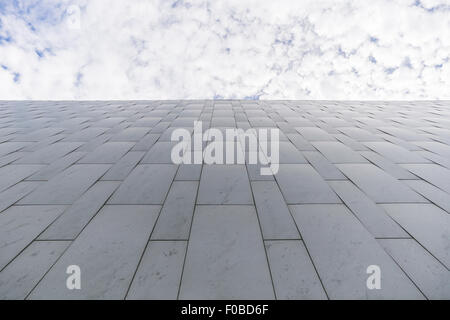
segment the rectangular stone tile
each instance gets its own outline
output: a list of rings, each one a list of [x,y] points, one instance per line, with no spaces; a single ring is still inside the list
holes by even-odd
[[[379,242],[384,248],[396,261],[399,265],[409,276],[425,295],[429,299],[450,300],[450,272],[429,253],[413,239],[380,239]]]
[[[314,151],[315,149],[311,143],[309,142],[299,134],[292,134],[288,133],[286,135],[290,141],[294,144],[297,149],[301,151]]]
[[[140,141],[135,144],[135,146],[130,150],[133,151],[146,151],[150,150],[150,149],[158,139],[160,136],[160,134],[147,134],[147,135],[143,137]]]
[[[415,144],[425,149],[442,156],[446,158],[450,158],[450,146],[447,145],[443,143],[435,142],[426,142],[418,141],[420,142],[415,142]]]
[[[36,172],[44,166],[41,165],[8,165],[0,168],[0,192],[7,189],[12,186],[26,178]]]
[[[134,146],[134,142],[107,142],[96,148],[94,151],[88,153],[85,157],[78,161],[78,163],[97,164],[113,164],[119,161],[122,157],[125,154]]]
[[[93,124],[96,127],[105,127],[112,128],[124,121],[126,120],[126,118],[120,117],[110,117],[106,118],[103,118]]]
[[[0,158],[0,168],[12,163],[14,161],[28,154],[28,152],[20,151],[18,151],[4,156]]]
[[[417,151],[417,153],[437,164],[438,164],[448,169],[450,169],[450,157],[445,158],[445,157],[439,155],[428,151]]]
[[[93,152],[102,145],[104,144],[111,138],[112,134],[108,134],[106,133],[102,135],[97,137],[92,140],[90,140],[80,147],[77,151],[84,152]]]
[[[408,142],[404,140],[392,136],[385,134],[387,135],[380,134],[381,137],[387,141],[388,141],[394,144],[395,145],[401,146],[401,147],[410,151],[422,151],[422,148],[411,142]]]
[[[127,153],[114,165],[108,171],[100,180],[124,180],[143,157],[145,153],[143,152],[131,152],[131,151]]]
[[[280,122],[276,122],[277,127],[285,134],[294,134],[292,135],[298,134],[296,130],[294,129],[296,128],[287,122],[281,121]]]
[[[285,199],[288,204],[311,203],[340,203],[340,200],[327,184],[313,168],[308,164],[281,164],[278,172],[275,176]]]
[[[181,285],[179,299],[274,299],[274,293],[262,239],[255,210],[253,206],[197,206],[194,217]]]
[[[411,187],[414,190],[432,202],[436,205],[450,213],[450,194],[445,192],[438,188],[422,180],[405,180],[404,183]]]
[[[170,126],[171,122],[160,122],[153,126],[150,132],[152,134],[161,134],[163,132]]]
[[[76,118],[72,118],[60,121],[57,125],[61,128],[64,128],[64,133],[67,135],[74,132],[78,132],[84,129],[89,127],[90,123],[90,118],[82,117],[78,117]]]
[[[10,261],[33,241],[44,229],[62,213],[66,206],[12,206],[0,214],[0,270],[2,270]]]
[[[119,132],[113,136],[112,137],[110,141],[127,142],[136,142],[140,140],[142,138],[148,133],[150,129],[149,128],[139,127],[129,127]]]
[[[438,165],[434,164],[407,164],[402,166],[407,169],[424,180],[450,194],[450,170]]]
[[[340,134],[336,133],[338,134],[333,134],[333,135],[338,141],[342,143],[346,146],[355,151],[367,151],[368,149],[366,146],[359,142],[343,134]]]
[[[269,127],[263,127],[253,128],[252,126],[252,133],[256,135],[260,144],[268,142],[271,142],[273,135],[274,137],[273,130],[277,128]],[[277,142],[291,142],[288,138],[282,131],[278,131],[279,136]],[[225,132],[222,133],[225,135]],[[245,150],[248,151],[250,150]]]
[[[371,162],[378,167],[393,177],[397,179],[419,179],[410,172],[399,165],[392,162],[388,160],[379,154],[372,151],[363,151],[359,153]]]
[[[194,181],[174,181],[169,192],[166,200],[162,209],[154,230],[152,234],[152,239],[185,240],[189,239],[189,234],[198,188],[198,182]]]
[[[0,125],[0,127],[3,127],[0,130],[0,137],[2,137],[4,139],[9,139],[8,136],[19,132],[19,129],[17,128],[11,128],[5,127],[5,122],[8,122],[6,118],[5,117]]]
[[[179,117],[173,121],[171,125],[173,127],[192,127],[194,126],[194,122],[198,120],[198,118],[196,117]]]
[[[351,123],[343,119],[339,118],[338,114],[334,116],[326,117],[318,117],[318,121],[319,120],[325,123],[333,128],[340,127],[349,127],[353,126],[353,123]]]
[[[291,142],[285,141],[280,141],[279,144],[279,163],[307,163],[306,159],[304,158],[302,154]],[[269,151],[270,154],[270,148],[268,151]],[[270,145],[269,143],[268,148]]]
[[[274,181],[274,178],[272,174],[270,175],[262,175],[261,172],[261,168],[268,168],[268,166],[267,165],[263,165],[260,163],[255,164],[251,164],[247,163],[246,166],[250,181]],[[248,155],[246,155],[246,159],[248,159]]]
[[[395,163],[430,163],[430,161],[422,157],[416,153],[389,142],[366,142],[365,145],[379,154]]]
[[[109,169],[110,165],[96,164],[79,164],[71,166],[48,181],[44,183],[38,188],[19,202],[21,204],[71,204],[76,200],[92,185]]]
[[[162,121],[166,121],[171,123],[171,125],[173,121],[177,118],[179,114],[178,111],[171,111],[173,112],[169,112],[162,120]]]
[[[126,179],[122,183],[113,195],[109,201],[110,204],[162,204],[169,189],[177,169],[177,165],[161,164],[147,164],[136,166]]]
[[[48,180],[67,168],[73,164],[86,154],[85,152],[78,152],[74,151],[63,157],[53,162],[49,165],[43,168],[31,176],[26,179],[28,180]]]
[[[105,206],[94,218],[72,244],[31,293],[29,299],[123,299],[126,293],[145,247],[161,206]],[[66,283],[67,276],[66,271],[67,266],[77,264],[81,271],[81,290],[67,290]]]
[[[138,127],[154,127],[161,119],[161,117],[144,117],[134,122],[133,126]]]
[[[15,139],[17,141],[39,141],[57,134],[63,131],[63,129],[59,128],[44,128],[37,130],[33,131],[30,133],[22,135]]]
[[[316,127],[296,127],[296,130],[308,141],[335,141],[335,138],[328,133],[324,130],[320,128]]]
[[[6,190],[0,193],[0,212],[1,212],[18,201],[19,200],[28,194],[41,184],[40,182],[34,182],[24,181],[20,182]]]
[[[96,183],[77,200],[44,231],[39,237],[40,240],[62,240],[60,239],[73,240],[77,236],[99,210],[118,186],[119,182],[100,181]]]
[[[382,141],[382,138],[381,138],[370,132],[366,130],[356,127],[341,127],[337,129],[349,137],[361,142],[378,141]]]
[[[424,297],[392,259],[380,246],[377,242],[344,205],[331,205],[322,204],[318,205],[301,205],[291,206],[292,213],[302,235],[305,245],[309,252],[327,293],[330,299],[423,299]],[[369,274],[365,273],[370,265],[377,265],[381,270],[382,275],[381,289],[371,290],[366,285]]]
[[[367,162],[367,160],[347,146],[340,142],[332,141],[323,141],[321,142],[312,142],[313,146],[317,148],[331,163],[363,163]]]
[[[219,117],[213,116],[211,122],[211,126],[214,127],[236,127],[236,123],[234,117]]]
[[[168,164],[172,164],[174,163],[171,158],[171,154],[173,147],[179,143],[177,142],[156,142],[147,153],[142,160],[141,163],[153,163]]]
[[[205,165],[203,168],[201,177],[197,204],[253,204],[253,201],[248,177],[245,165]]]
[[[31,145],[30,144],[29,142],[5,142],[0,144],[0,157],[2,157],[4,156],[20,150],[27,146]]]
[[[427,122],[422,119],[415,119],[418,115],[418,113],[409,111],[404,112],[403,111],[401,116],[389,117],[388,120],[406,127],[410,127],[419,134],[421,134],[421,131],[419,131],[418,128],[427,124]]]
[[[277,241],[265,241],[266,249],[277,299],[288,300],[301,300],[312,299],[316,300],[323,299],[328,299],[309,256],[302,241],[294,240],[279,240]]]
[[[62,140],[64,141],[72,141],[87,142],[99,136],[104,133],[108,130],[108,128],[94,127],[90,127],[76,132],[67,136],[67,137]]]
[[[39,140],[32,144],[19,151],[34,152],[40,150],[62,140],[66,135],[56,135],[47,138],[43,140]]]
[[[0,129],[0,136],[5,137],[6,137],[9,135],[19,132],[19,129],[17,128],[11,128],[5,127],[5,122],[9,122],[8,119],[4,118],[3,121],[1,121],[0,127],[2,127],[2,129]]]
[[[163,117],[167,116],[168,113],[169,115],[170,110],[163,110],[157,109],[161,107],[156,108],[156,109],[146,113],[146,116],[140,120],[147,119],[149,118],[147,117],[154,118],[158,118],[158,121],[162,120]],[[145,126],[149,126],[154,127],[155,122],[153,125],[146,123],[142,125]],[[158,122],[155,123],[158,124]],[[152,121],[151,119],[150,121]]]
[[[78,142],[58,142],[38,150],[30,153],[30,154],[23,157],[16,161],[15,160],[15,164],[49,164],[55,161],[76,149],[82,145]]]
[[[172,126],[168,128],[160,135],[158,142],[168,142],[172,141],[172,133],[180,130],[177,130],[182,128]],[[187,127],[187,126],[181,129],[187,130],[191,135],[193,131],[193,122],[189,125],[192,127]]]
[[[295,117],[284,117],[286,121],[295,127],[315,127],[315,124],[309,120],[300,117],[296,114],[294,112]]]
[[[268,117],[249,117],[248,119],[252,127],[276,127],[276,125],[274,121]]]
[[[432,133],[434,135],[439,136],[446,139],[450,138],[450,130],[446,129],[433,127],[429,126],[425,126],[427,127],[423,127],[419,128],[420,130],[428,133]]]
[[[348,180],[337,167],[333,164],[318,151],[304,151],[303,154],[305,157],[323,179],[328,180]]]
[[[403,140],[406,141],[423,141],[424,139],[425,138],[421,135],[415,132],[411,129],[408,129],[396,127],[378,127],[377,129],[387,133],[388,134]]]
[[[410,236],[393,220],[389,216],[382,208],[383,207],[377,205],[351,182],[347,181],[329,181],[328,183],[369,232],[376,238],[409,238]]]
[[[187,244],[187,241],[151,241],[148,245],[130,288],[126,298],[135,300],[140,299],[168,299],[173,300],[177,299]]]
[[[176,175],[175,180],[184,181],[182,180],[190,181],[194,180],[199,182],[202,169],[202,165],[200,164],[182,164],[180,165]]]
[[[254,181],[251,184],[264,240],[265,239],[301,239],[294,221],[291,215],[283,197],[275,181]]]
[[[421,202],[427,202],[424,198],[396,179],[389,175],[379,168],[371,164],[338,164],[338,168],[376,203],[405,202],[412,202],[416,203]]]
[[[70,241],[35,241],[29,246],[0,273],[0,300],[12,300],[25,299],[30,292],[69,245]]]
[[[395,220],[423,246],[445,265],[448,268],[450,268],[450,218],[449,214],[436,206],[432,204],[384,204],[383,207],[391,217]]]
[[[222,165],[223,164],[236,164],[241,165],[245,163],[245,156],[246,154],[242,145],[240,142],[234,142],[228,141],[220,145],[215,145],[211,142],[205,143],[203,149],[203,153],[197,150],[193,149],[190,155],[191,163],[195,163],[195,154],[202,155],[205,160],[211,153],[211,149],[217,155],[216,158],[217,162],[214,162],[214,164]],[[194,148],[197,146],[193,146]]]

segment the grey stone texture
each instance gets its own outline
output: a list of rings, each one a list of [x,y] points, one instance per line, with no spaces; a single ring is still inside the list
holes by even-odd
[[[162,100],[158,101],[0,101],[0,299],[450,299],[450,101],[338,101]],[[273,175],[262,175],[260,169],[267,165],[250,163],[249,156],[256,154],[241,142],[232,158],[245,154],[245,162],[230,164],[173,164],[171,134],[175,129],[184,128],[192,135],[195,121],[203,121],[203,130],[216,127],[223,133],[226,128],[258,129],[279,128],[279,171]],[[68,265],[78,265],[81,269],[81,290],[69,290],[66,286]],[[372,265],[380,266],[381,289],[369,289],[367,268]],[[257,133],[260,143],[272,140]],[[200,147],[192,148],[201,155]]]

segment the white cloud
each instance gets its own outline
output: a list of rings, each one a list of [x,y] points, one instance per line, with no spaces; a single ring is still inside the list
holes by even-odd
[[[107,0],[23,1],[2,2],[0,8],[0,99],[129,99],[234,98],[257,97],[264,99],[450,99],[450,1],[428,0],[416,1],[410,0],[338,1],[287,1],[234,0],[198,1],[137,0],[131,1]],[[80,30],[74,29],[67,22],[67,9],[71,4],[80,7]]]

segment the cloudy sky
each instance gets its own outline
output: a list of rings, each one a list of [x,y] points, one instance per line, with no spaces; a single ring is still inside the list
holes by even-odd
[[[168,0],[0,0],[0,99],[166,99],[227,98],[266,99],[450,99],[450,0],[373,0],[369,1],[231,0],[224,1]]]

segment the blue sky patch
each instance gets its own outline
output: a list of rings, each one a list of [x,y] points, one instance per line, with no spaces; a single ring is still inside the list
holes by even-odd
[[[390,75],[391,74],[395,72],[398,68],[399,67],[388,67],[390,68],[385,68],[385,73]]]

